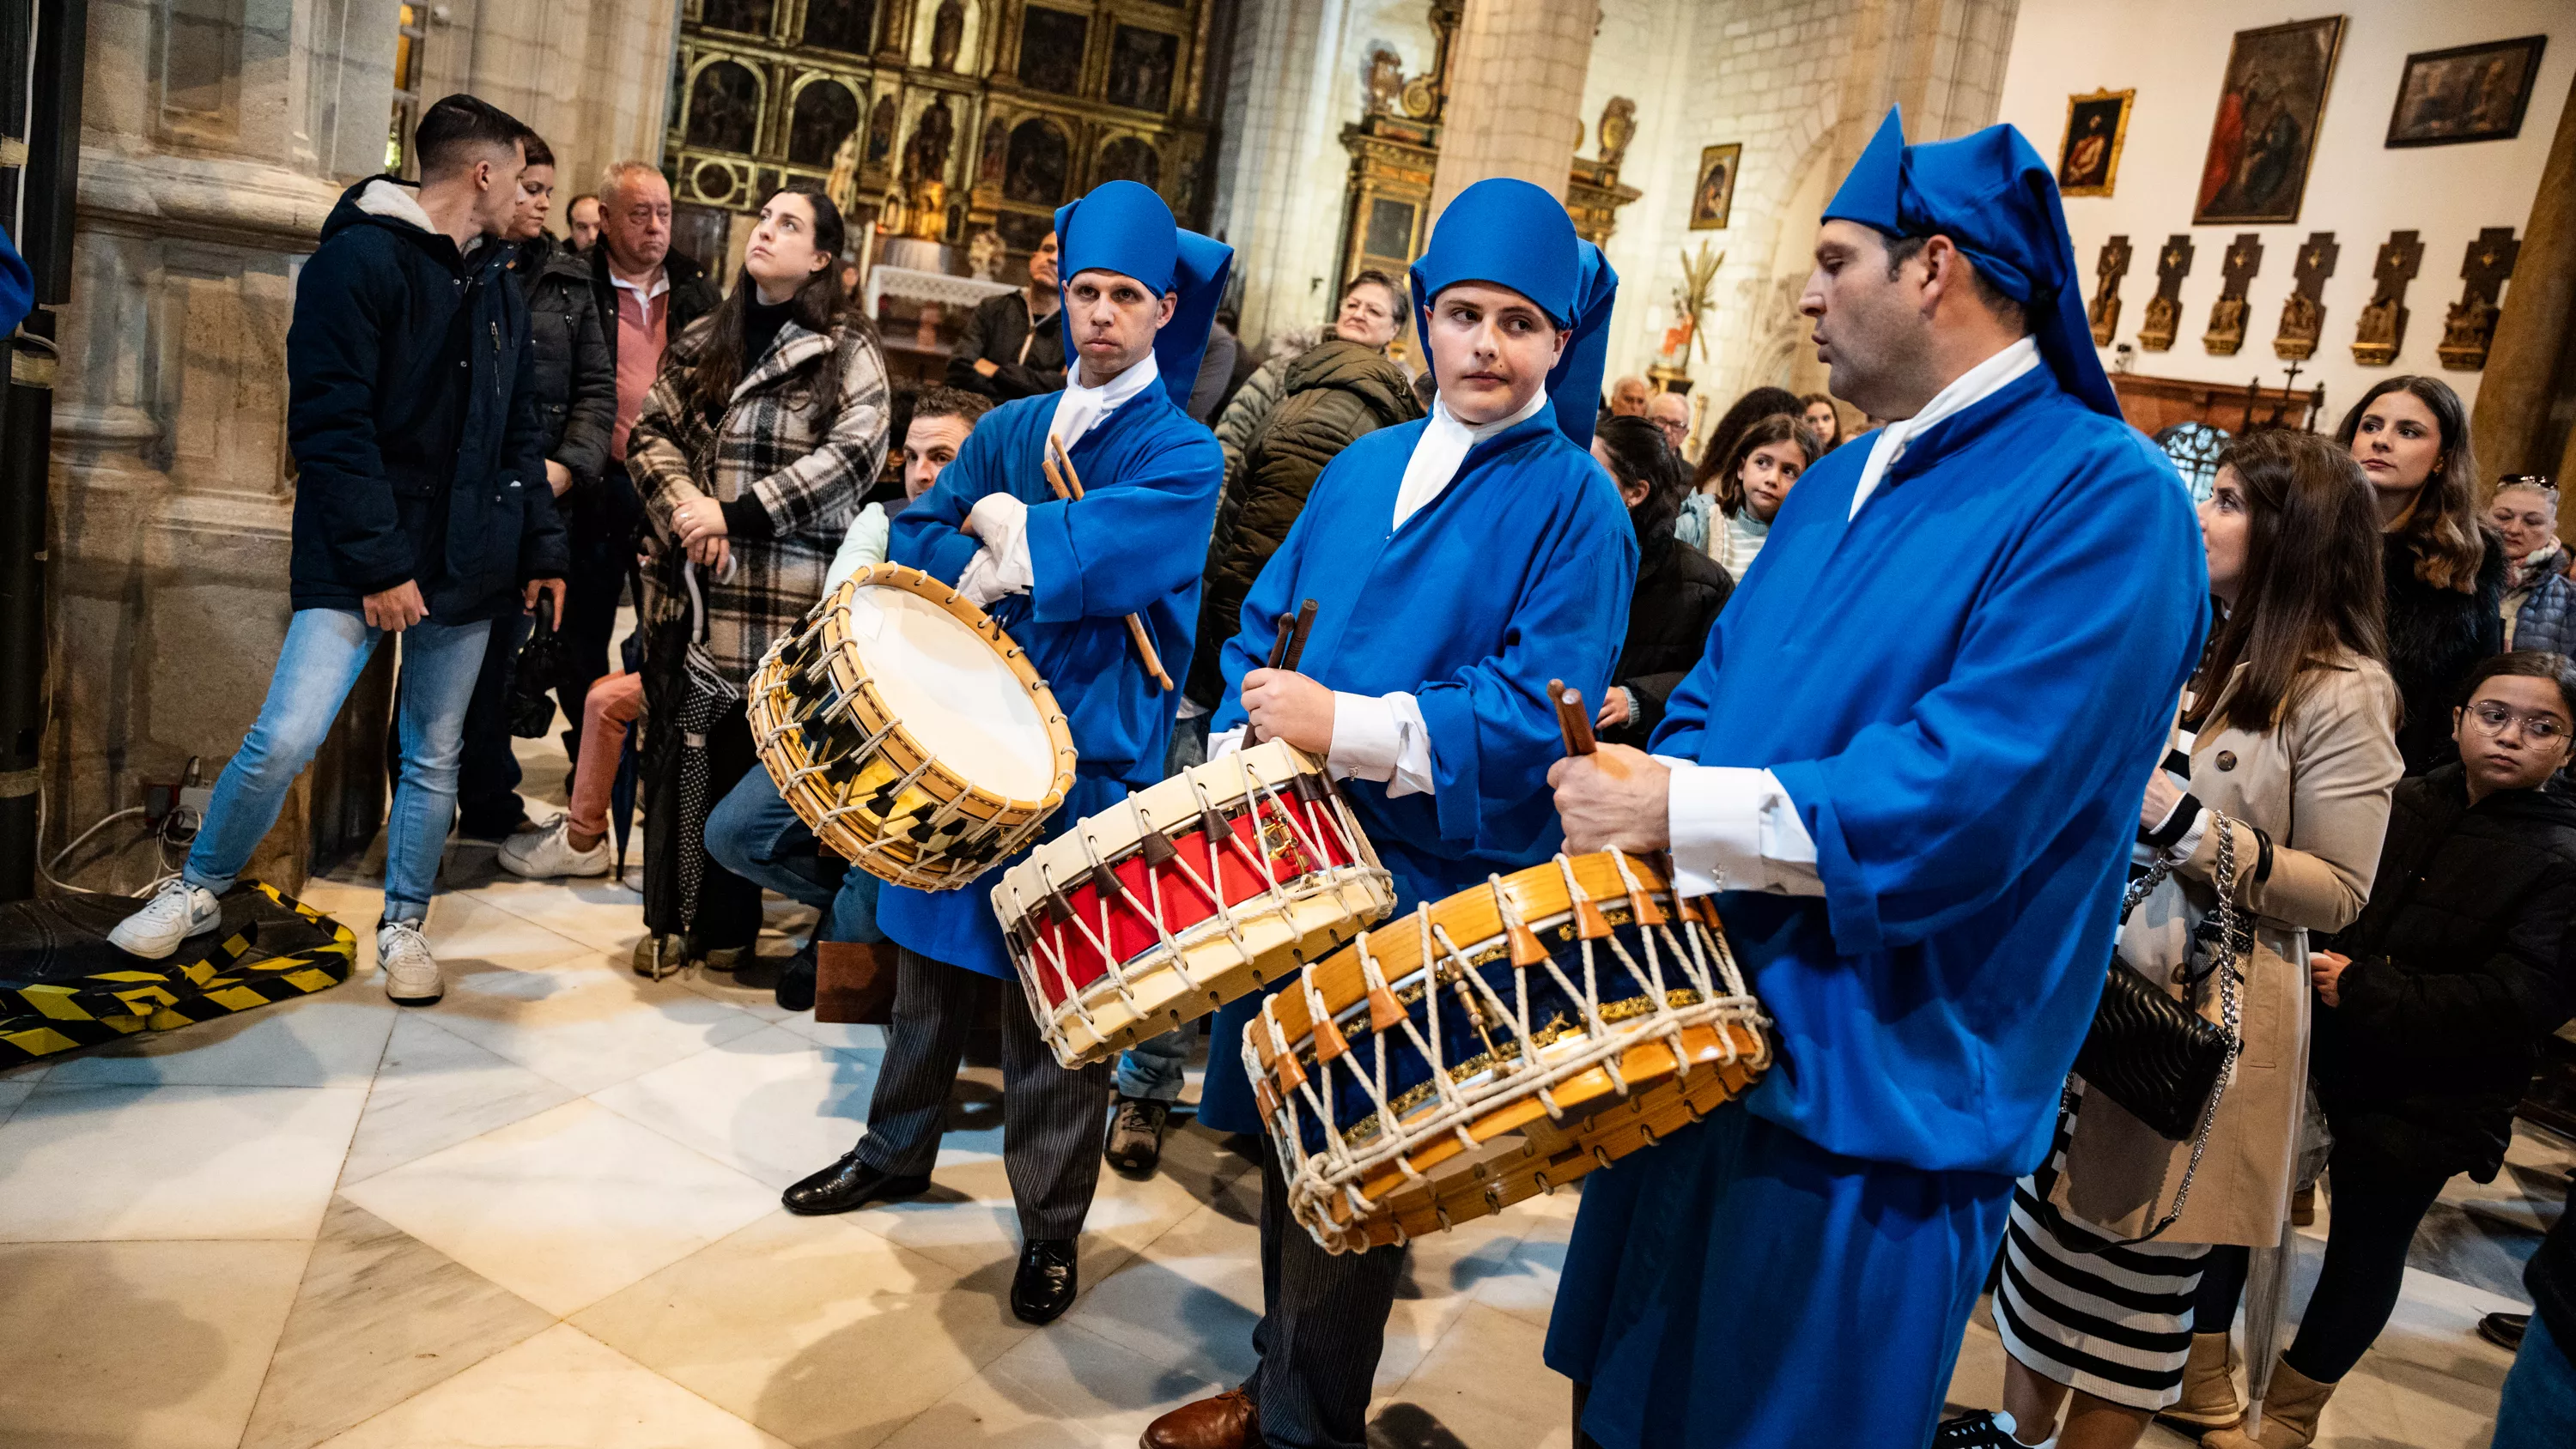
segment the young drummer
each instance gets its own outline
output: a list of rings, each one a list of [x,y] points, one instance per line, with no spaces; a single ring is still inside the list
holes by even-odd
[[[1620,497],[1588,451],[1616,278],[1550,195],[1524,182],[1488,179],[1462,192],[1444,213],[1413,275],[1417,320],[1440,390],[1430,419],[1374,432],[1352,444],[1318,477],[1309,503],[1252,588],[1222,662],[1232,699],[1217,712],[1212,755],[1249,726],[1327,759],[1394,882],[1399,911],[1550,857],[1560,841],[1543,780],[1563,745],[1545,682],[1559,677],[1599,697],[1623,642],[1638,550]],[[1331,1257],[1287,1214],[1282,1168],[1265,1152],[1261,1237],[1265,1314],[1253,1337],[1262,1362],[1242,1388],[1165,1414],[1143,1436],[1147,1449],[1357,1449],[1404,1248]],[[1241,1065],[1241,1029],[1260,1002],[1253,996],[1219,1015],[1200,1120],[1222,1131],[1263,1132]],[[1280,615],[1317,601],[1301,674],[1262,668]]]
[[[1159,779],[1178,698],[1146,673],[1124,619],[1137,613],[1166,668],[1190,657],[1199,578],[1224,464],[1212,433],[1182,412],[1233,254],[1222,244],[1180,229],[1152,189],[1120,180],[1058,211],[1067,334],[1079,357],[1064,389],[1009,402],[983,417],[930,491],[893,520],[891,558],[953,584],[992,615],[1050,684],[1080,753],[1075,782],[1050,824],[1057,833]],[[860,1143],[835,1163],[786,1190],[789,1211],[824,1215],[924,1191],[982,976],[1012,979],[1014,972],[984,887],[933,893],[887,884],[879,895],[878,926],[902,948],[889,1044]],[[1096,1142],[1110,1092],[1107,1066],[1061,1069],[1015,998],[1002,1013],[1006,1165],[1025,1241],[1011,1296],[1015,1315],[1035,1324],[1060,1316],[1076,1294],[1075,1244],[1101,1165]],[[1087,493],[1080,502],[1055,501],[1042,470],[1051,438],[1063,446]]]
[[[1604,1449],[1926,1445],[1932,1438],[1964,1323],[2002,1240],[2015,1178],[2039,1164],[2103,981],[2139,801],[2203,631],[2206,588],[2190,505],[2164,459],[2122,420],[2083,318],[2081,283],[2049,167],[2011,127],[1908,148],[1893,112],[1825,213],[1804,301],[1838,396],[1891,424],[1823,458],[1800,481],[1646,754],[1617,745],[1553,771],[1570,847],[1671,851],[1684,894],[1712,893],[1756,994],[1777,1024],[1779,1064],[1748,1097],[1587,1179],[1547,1339],[1546,1360],[1576,1382],[1579,1431]]]

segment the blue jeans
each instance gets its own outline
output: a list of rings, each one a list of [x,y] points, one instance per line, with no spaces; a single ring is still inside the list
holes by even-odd
[[[1182,1095],[1190,1039],[1197,1029],[1194,1023],[1139,1042],[1122,1052],[1115,1068],[1115,1089],[1120,1097],[1175,1103]]]
[[[705,846],[711,858],[738,877],[825,912],[817,936],[818,940],[867,944],[887,939],[876,923],[879,877],[849,865],[825,851],[813,833],[784,801],[765,768],[755,765],[714,808],[705,825]]]
[[[230,888],[259,842],[275,823],[287,791],[318,751],[347,694],[383,636],[357,613],[318,608],[295,611],[260,714],[218,778],[207,814],[182,873],[188,883],[219,894]],[[489,621],[453,626],[423,620],[402,633],[403,680],[398,695],[401,766],[388,823],[384,920],[417,923],[425,918],[453,815],[464,718],[491,628]]]
[[[2576,1441],[2576,1363],[2550,1333],[2542,1317],[2534,1313],[2503,1389],[2492,1449],[2562,1449]]]

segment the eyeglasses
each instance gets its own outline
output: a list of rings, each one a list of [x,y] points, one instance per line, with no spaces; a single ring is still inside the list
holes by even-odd
[[[2570,735],[2569,726],[2554,716],[2518,712],[2493,702],[2483,702],[2469,707],[2469,715],[2487,735],[2501,737],[2509,725],[2519,722],[2527,739],[2536,744],[2545,746]]]

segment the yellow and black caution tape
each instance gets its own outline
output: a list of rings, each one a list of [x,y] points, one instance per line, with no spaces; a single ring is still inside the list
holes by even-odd
[[[329,989],[348,979],[354,967],[355,936],[346,926],[264,883],[246,883],[328,939],[303,949],[246,960],[262,934],[256,917],[194,961],[153,963],[41,983],[0,984],[0,1066],[15,1065],[146,1031],[166,1031]]]

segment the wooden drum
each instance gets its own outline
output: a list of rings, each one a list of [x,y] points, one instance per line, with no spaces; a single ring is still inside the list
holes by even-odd
[[[1220,757],[1132,795],[1120,805],[1083,821],[1005,872],[991,896],[1040,1031],[1067,1067],[1104,1059],[1123,1047],[1194,1020],[1338,947],[1394,907],[1390,878],[1318,760],[1274,740]]]
[[[1664,868],[1609,851],[1536,865],[1426,906],[1302,970],[1299,982],[1269,998],[1245,1035],[1246,1071],[1284,1163],[1297,1164],[1288,1193],[1292,1212],[1329,1251],[1341,1252],[1406,1241],[1558,1186],[1653,1142],[1746,1091],[1771,1062],[1767,1020],[1748,990],[1708,900],[1675,901]]]
[[[800,631],[777,640],[750,681],[746,716],[761,759],[785,800],[826,846],[886,881],[930,891],[961,888],[1034,840],[1073,782],[1077,754],[1062,711],[1023,653],[990,617],[946,584],[907,566],[882,564],[849,580],[822,602]]]

